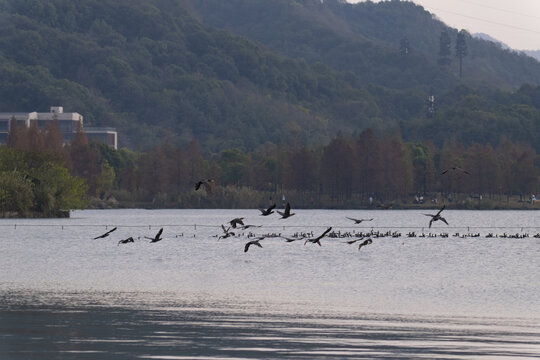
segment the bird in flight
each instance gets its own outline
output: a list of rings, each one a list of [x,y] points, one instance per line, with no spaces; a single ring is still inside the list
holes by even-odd
[[[372,221],[373,219],[374,218],[368,219],[358,219],[347,217],[346,218],[353,221],[354,221],[355,224],[359,224],[363,222],[364,221]]]
[[[378,204],[377,207],[380,208],[387,210],[392,208],[393,204],[394,203],[384,204],[380,203],[382,204]]]
[[[304,244],[304,245],[308,243],[309,242],[315,244],[315,243],[321,246],[320,240],[326,236],[332,229],[332,227],[328,227],[321,235],[315,238],[311,238],[306,240]]]
[[[304,236],[298,237],[285,237],[281,236],[282,238],[286,240],[286,242],[292,242],[304,239],[305,238]]]
[[[230,231],[229,232],[230,228],[231,227],[227,228],[226,229],[224,225],[221,225],[222,228],[224,232],[224,235],[221,236],[217,239],[229,238],[227,237],[235,236],[235,233]]]
[[[203,186],[207,194],[209,195],[213,193],[213,186],[215,181],[212,179],[206,179],[208,180],[203,180],[199,181],[195,184],[195,188],[196,192],[198,190]]]
[[[244,226],[243,220],[244,218],[242,217],[240,218],[235,218],[228,222],[231,224],[232,228],[236,228],[239,224],[240,225]]]
[[[445,209],[445,205],[443,205],[443,206],[435,215],[429,214],[424,214],[424,215],[432,217],[429,223],[429,228],[431,228],[433,222],[440,220],[444,222],[444,223],[448,225],[448,223],[445,218],[444,218],[440,215],[443,210]]]
[[[276,206],[275,202],[274,204],[269,207],[266,209],[259,209],[261,213],[260,215],[263,216],[267,216],[275,212],[273,210]]]
[[[282,216],[281,219],[283,219],[288,218],[294,215],[295,215],[295,213],[291,213],[291,210],[290,203],[287,203],[285,208],[284,212],[282,212],[278,210],[276,211]]]
[[[361,243],[359,244],[358,248],[359,252],[360,250],[363,246],[371,244],[373,242],[371,238],[369,238],[367,239]]]
[[[346,241],[347,244],[353,244],[364,239],[364,237],[360,237],[362,238],[353,239],[353,240]]]
[[[118,229],[116,228],[118,227],[114,227],[114,228],[110,230],[103,234],[93,238],[94,239],[98,239],[107,237],[113,232]]]
[[[447,169],[442,172],[441,171],[441,175],[443,175],[449,172],[450,171],[458,171],[463,172],[463,173],[468,175],[469,173],[469,172],[465,170],[460,167],[456,166],[455,166]]]
[[[262,244],[261,246],[260,241],[264,239],[266,237],[262,236],[254,240],[252,240],[246,243],[244,248],[244,252],[246,252],[248,251],[250,246],[253,245],[255,245],[261,248],[262,248]]]
[[[133,237],[128,237],[128,238],[121,240],[118,242],[118,245],[121,244],[134,243],[134,241]]]
[[[161,228],[153,238],[147,237],[145,236],[146,239],[150,239],[151,241],[151,243],[157,242],[161,240],[162,240],[161,235],[163,231],[163,228]]]

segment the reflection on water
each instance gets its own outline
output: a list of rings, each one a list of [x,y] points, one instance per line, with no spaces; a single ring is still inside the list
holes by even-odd
[[[407,315],[362,314],[341,313],[337,311],[318,313],[316,309],[296,309],[276,304],[243,304],[187,303],[175,302],[173,296],[164,295],[159,301],[136,294],[88,293],[54,294],[40,293],[13,293],[3,295],[0,314],[0,359],[134,359],[258,359],[265,358],[328,359],[345,358],[358,359],[435,359],[528,359],[540,356],[540,322],[536,319],[434,317]],[[41,304],[27,303],[21,299],[37,299]]]
[[[429,230],[423,211],[345,211],[295,210],[295,217],[287,220],[260,216],[258,210],[165,210],[159,211],[121,210],[113,211],[77,211],[71,219],[0,219],[0,359],[237,359],[286,358],[313,359],[355,358],[376,359],[530,359],[540,355],[540,265],[540,240],[532,235],[540,232],[536,212],[502,211],[496,212],[444,211],[450,226],[436,224]],[[248,235],[219,240],[222,225],[235,217],[245,217],[245,223],[262,226],[251,229],[256,234],[272,232],[290,236],[295,232],[321,233],[328,225],[341,232],[376,229],[433,233],[433,237],[379,237],[360,251],[339,238],[324,238],[320,246],[274,238],[262,240],[263,247],[243,251]],[[486,233],[531,233],[527,238],[487,238]],[[470,238],[437,236],[442,232],[481,233],[480,237]],[[345,217],[375,218],[368,226],[355,226]],[[144,236],[152,236],[163,226],[163,241],[151,244]],[[119,228],[107,238],[91,240],[114,226]],[[119,240],[133,235],[135,243],[119,245]]]

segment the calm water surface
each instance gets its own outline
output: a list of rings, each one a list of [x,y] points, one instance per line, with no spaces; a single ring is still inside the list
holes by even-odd
[[[429,218],[422,214],[437,211],[351,211],[293,210],[297,215],[284,221],[273,215],[264,218],[255,210],[100,210],[73,212],[71,219],[0,219],[0,359],[164,359],[357,358],[517,359],[540,358],[540,237],[540,217],[535,211],[443,211],[450,226],[436,222],[431,230],[427,228]],[[243,245],[255,235],[321,234],[329,225],[343,237],[321,239],[321,247],[299,241],[288,243],[277,237],[262,239],[262,248],[252,247],[245,254]],[[352,235],[373,230],[396,232],[396,237],[373,238],[373,243],[358,250],[357,244],[347,244]],[[261,226],[235,232],[238,236],[219,240],[221,225],[240,215],[246,223]],[[144,236],[152,237],[163,226],[163,240],[152,244]],[[345,217],[374,218],[371,222],[355,225]],[[114,227],[119,228],[105,239],[91,239]],[[119,245],[118,240],[133,236],[136,243]],[[529,235],[522,238],[503,238],[504,234]],[[405,236],[413,230],[417,237]]]

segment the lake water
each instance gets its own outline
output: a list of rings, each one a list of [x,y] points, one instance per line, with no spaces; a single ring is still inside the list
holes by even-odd
[[[73,212],[70,219],[0,219],[0,359],[269,359],[282,358],[315,359],[357,358],[374,359],[540,359],[540,234],[540,215],[533,211],[443,211],[449,226],[437,220],[429,230],[429,211],[404,210],[354,211],[296,210],[290,219],[281,219],[275,214],[263,218],[256,210],[90,210]],[[276,235],[291,236],[301,232],[319,235],[331,225],[337,237],[324,237],[320,246],[302,241],[288,242]],[[236,231],[235,237],[219,239],[223,232],[221,225],[236,217],[244,217],[244,223],[259,226]],[[395,237],[372,237],[373,243],[358,249],[358,243],[347,244],[356,234],[372,231],[395,233]],[[260,242],[263,248],[252,246],[244,253],[245,243],[261,235],[271,235]],[[153,244],[149,239],[163,226],[163,240]],[[358,225],[345,217],[374,219]],[[118,229],[105,238],[92,239],[114,227]],[[135,243],[117,244],[131,235]]]

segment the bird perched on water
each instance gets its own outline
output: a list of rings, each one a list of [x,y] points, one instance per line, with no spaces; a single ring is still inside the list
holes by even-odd
[[[134,241],[133,237],[128,237],[128,238],[121,240],[118,242],[118,245],[121,244],[134,243]]]
[[[103,234],[93,238],[94,239],[98,239],[107,237],[113,232],[118,229],[116,228],[118,227],[114,227],[114,228],[110,230]]]
[[[239,224],[240,225],[244,226],[243,220],[244,218],[242,217],[240,218],[235,218],[228,222],[231,224],[232,228],[236,228]]]
[[[449,171],[459,171],[463,173],[468,175],[469,173],[469,172],[465,170],[460,167],[456,166],[455,166],[447,169],[442,172],[441,171],[441,175],[443,175],[447,173]]]
[[[263,216],[267,216],[275,212],[273,210],[276,206],[275,202],[274,204],[269,207],[266,209],[259,209],[261,213],[260,215]]]
[[[287,203],[285,208],[284,212],[277,210],[278,214],[280,214],[282,219],[288,218],[294,215],[295,215],[295,213],[291,213],[291,208],[290,203]]]
[[[196,192],[198,190],[203,186],[205,190],[208,195],[212,194],[213,190],[213,186],[215,181],[212,179],[206,179],[208,180],[203,180],[199,181],[195,184],[195,188]]]
[[[307,239],[304,244],[304,245],[308,243],[309,242],[315,244],[315,243],[321,246],[320,240],[326,236],[332,229],[332,227],[328,227],[321,235],[315,238]]]
[[[250,246],[253,245],[255,245],[261,248],[262,248],[262,244],[261,246],[260,241],[264,239],[266,237],[262,236],[254,240],[252,240],[246,243],[244,248],[244,252],[246,252],[248,251]]]
[[[448,223],[445,218],[444,218],[440,215],[443,210],[445,209],[445,205],[443,205],[443,206],[435,215],[429,214],[424,214],[424,215],[432,217],[429,223],[429,228],[431,228],[433,222],[440,220],[447,224],[448,226]]]
[[[359,244],[358,248],[359,252],[360,250],[363,246],[371,244],[373,242],[371,238],[369,238],[367,239],[361,243]]]
[[[358,219],[347,217],[346,218],[353,221],[354,221],[355,224],[359,224],[363,222],[364,221],[372,221],[373,219],[374,218],[368,219]]]
[[[162,240],[161,235],[163,231],[163,228],[161,228],[153,238],[147,237],[145,236],[146,239],[150,239],[151,241],[151,243],[157,242],[161,240]]]

